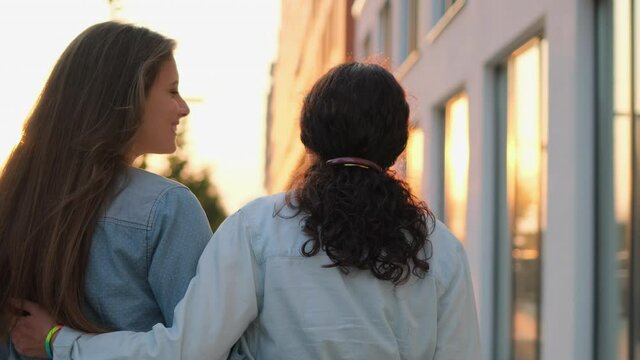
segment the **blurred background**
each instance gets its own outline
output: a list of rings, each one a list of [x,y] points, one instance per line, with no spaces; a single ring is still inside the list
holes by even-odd
[[[199,197],[214,225],[254,197],[285,190],[305,162],[305,152],[299,140],[298,114],[304,96],[316,79],[336,64],[352,60],[375,62],[386,66],[404,84],[411,107],[410,142],[394,168],[463,243],[468,254],[481,328],[483,359],[640,360],[640,4],[638,0],[168,0],[115,0],[3,1],[0,6],[0,35],[3,44],[0,71],[0,160],[5,158],[20,136],[21,127],[58,55],[77,34],[95,22],[116,19],[145,26],[178,40],[177,58],[182,92],[193,111],[180,127],[180,150],[171,156],[147,156],[139,165],[187,183]]]
[[[197,179],[203,169],[207,169],[226,213],[233,212],[247,201],[264,193],[263,186],[265,112],[270,80],[270,66],[276,54],[280,2],[276,0],[235,1],[231,0],[202,1],[196,0],[167,1],[145,0],[66,0],[58,1],[28,0],[2,2],[0,14],[0,36],[3,45],[0,75],[8,83],[1,88],[0,163],[4,161],[20,135],[22,123],[31,109],[55,61],[72,39],[91,24],[109,20],[119,20],[145,26],[176,40],[179,44],[175,55],[180,75],[180,89],[191,109],[191,116],[181,122],[182,141],[181,158],[189,160],[183,175],[193,174]],[[167,156],[150,156],[145,159],[149,170],[166,173]]]

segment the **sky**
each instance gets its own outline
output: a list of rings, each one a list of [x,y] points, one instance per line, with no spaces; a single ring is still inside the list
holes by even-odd
[[[178,44],[175,56],[180,76],[180,92],[192,105],[188,122],[180,124],[186,128],[186,148],[193,168],[209,167],[226,210],[231,213],[250,200],[263,194],[266,102],[270,84],[270,67],[276,55],[281,0],[119,0],[120,11],[114,14],[125,21],[148,27],[176,40]],[[91,24],[108,20],[114,15],[107,0],[12,0],[0,0],[0,39],[3,45],[0,60],[0,78],[4,84],[0,88],[0,164],[4,161],[19,138],[22,124],[33,105],[50,71],[58,57],[73,38]],[[151,159],[152,165],[163,162],[159,156]]]

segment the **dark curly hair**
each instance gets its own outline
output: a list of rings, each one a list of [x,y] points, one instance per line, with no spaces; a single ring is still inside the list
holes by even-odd
[[[408,136],[409,107],[402,87],[389,72],[379,65],[353,62],[337,66],[319,79],[305,98],[301,114],[301,140],[311,154],[314,161],[294,184],[287,196],[287,203],[303,214],[303,232],[310,237],[301,248],[303,256],[311,257],[323,250],[333,262],[325,267],[337,267],[347,274],[350,268],[369,269],[376,278],[390,281],[397,285],[406,282],[411,273],[421,278],[428,271],[431,252],[429,237],[435,224],[435,217],[426,204],[411,194],[406,183],[396,177],[394,172],[388,169],[405,148]],[[385,170],[381,171],[353,166],[327,165],[326,161],[339,157],[358,157],[373,161]]]

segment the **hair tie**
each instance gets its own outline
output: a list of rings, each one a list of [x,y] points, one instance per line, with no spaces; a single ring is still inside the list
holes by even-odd
[[[372,169],[382,173],[386,172],[384,169],[374,162],[369,160],[356,157],[339,157],[341,158],[336,158],[326,161],[326,165],[336,165],[351,166],[355,166],[367,169]]]

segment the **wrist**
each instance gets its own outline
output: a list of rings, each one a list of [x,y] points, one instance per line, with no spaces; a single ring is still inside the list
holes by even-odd
[[[47,354],[49,358],[53,358],[53,343],[63,325],[56,325],[50,329],[46,337],[45,342],[45,349]]]

